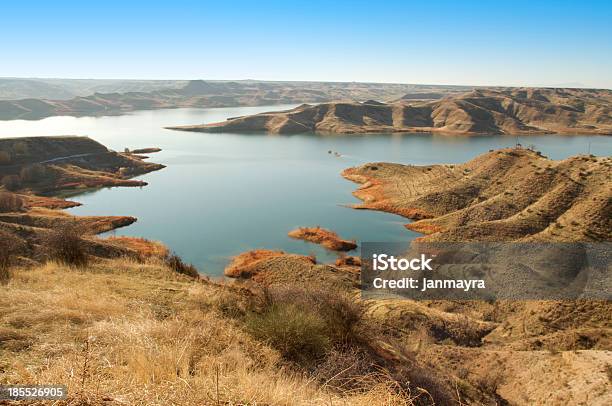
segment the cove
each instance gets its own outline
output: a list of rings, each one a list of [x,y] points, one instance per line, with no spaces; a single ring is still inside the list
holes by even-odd
[[[167,168],[138,178],[150,183],[144,188],[108,188],[71,197],[84,205],[70,210],[75,215],[128,215],[138,217],[136,224],[114,231],[117,235],[139,236],[162,241],[205,274],[219,276],[230,257],[246,250],[264,248],[314,255],[322,262],[335,260],[336,255],[316,245],[289,238],[287,232],[297,227],[319,225],[337,232],[343,238],[374,242],[407,241],[419,235],[402,227],[408,220],[391,214],[351,209],[344,205],[358,202],[350,193],[358,186],[341,177],[340,172],[347,167],[380,161],[419,165],[438,163],[461,163],[491,149],[513,146],[517,140],[510,136],[459,137],[422,134],[390,134],[342,136],[307,134],[287,136],[259,134],[208,134],[165,130],[163,126],[186,125],[218,121],[231,117],[293,107],[289,106],[261,106],[240,108],[186,109],[140,111],[118,116],[96,117],[52,117],[35,121],[14,120],[0,122],[0,137],[77,134],[89,136],[112,149],[160,147],[162,152],[150,155],[150,160],[164,164]],[[520,137],[522,145],[532,144],[550,158],[559,159],[578,154],[612,155],[612,138],[600,136],[549,136]]]

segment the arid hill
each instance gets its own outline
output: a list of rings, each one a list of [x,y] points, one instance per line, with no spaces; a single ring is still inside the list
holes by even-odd
[[[305,104],[291,110],[266,113],[229,119],[224,122],[194,126],[169,127],[177,130],[212,132],[228,132],[261,131],[280,134],[315,132],[347,134],[354,133],[429,132],[455,134],[552,134],[561,133],[584,134],[612,134],[612,90],[521,88],[506,89],[479,89],[466,93],[450,95],[435,101],[410,102],[405,99],[388,104],[380,103],[337,102],[314,105]],[[409,99],[416,98],[415,94],[409,94]]]
[[[407,93],[430,95],[434,92],[445,95],[453,92],[470,90],[470,87],[397,84],[313,82],[270,82],[248,81],[210,81],[194,80],[189,82],[179,81],[166,82],[136,81],[122,83],[92,83],[84,88],[91,89],[91,93],[84,94],[82,86],[69,83],[67,88],[70,92],[76,85],[78,97],[65,98],[65,93],[60,93],[58,98],[35,97],[36,92],[25,92],[24,95],[33,96],[10,100],[0,98],[0,119],[6,120],[17,119],[35,119],[57,115],[111,115],[137,110],[189,107],[220,107],[329,102],[333,100],[363,101],[368,99],[385,100],[396,99]],[[31,81],[18,81],[10,87],[9,94],[19,94],[19,86],[27,88],[36,83]],[[0,96],[2,96],[2,80],[0,80]],[[42,90],[42,96],[50,93]]]
[[[612,241],[612,159],[608,157],[578,156],[559,161],[550,160],[531,150],[518,148],[493,151],[482,155],[464,164],[448,165],[417,166],[383,163],[373,163],[345,170],[343,176],[363,185],[353,194],[365,202],[354,207],[385,211],[401,215],[418,221],[406,225],[411,229],[429,235],[423,239],[429,241],[523,241],[528,240],[565,241]]]
[[[145,186],[146,182],[131,180],[130,177],[161,169],[163,165],[146,162],[141,157],[128,153],[120,153],[109,150],[101,144],[87,137],[69,136],[59,136],[55,137],[42,137],[8,138],[0,139],[0,178],[5,187],[13,191],[22,190],[37,193],[56,193],[67,190],[111,186]]]
[[[611,400],[612,388],[608,375],[612,362],[610,334],[610,303],[606,301],[454,301],[450,300],[420,301],[392,298],[359,300],[359,266],[319,264],[310,257],[276,252],[249,252],[239,255],[225,272],[239,278],[234,286],[256,291],[262,285],[269,292],[299,289],[316,292],[320,289],[329,289],[339,296],[350,294],[361,307],[365,323],[386,338],[363,335],[375,358],[391,371],[403,370],[429,377],[430,381],[418,381],[419,377],[412,375],[410,383],[430,391],[436,404],[453,404],[452,400],[466,404],[498,405],[503,404],[529,405],[534,404],[581,404],[591,399],[591,404],[604,405]]]
[[[0,139],[0,232],[8,233],[14,245],[19,247],[18,256],[24,260],[44,260],[44,239],[55,230],[66,227],[71,227],[86,235],[92,235],[128,225],[136,221],[135,217],[123,216],[94,216],[78,217],[65,213],[61,209],[77,206],[78,203],[51,196],[107,186],[145,186],[146,182],[130,179],[135,176],[164,168],[163,165],[145,162],[140,156],[112,151],[90,138],[73,136]],[[89,238],[87,242],[93,252],[104,256],[128,253],[130,249],[112,241]]]
[[[399,346],[383,341],[371,345],[374,352],[385,361],[388,368],[425,369],[428,376],[437,378],[437,393],[432,395],[436,404],[530,405],[535,404],[606,404],[612,401],[612,384],[610,380],[612,357],[610,302],[589,300],[539,301],[502,301],[411,300],[391,296],[356,301],[364,308],[364,317],[389,337],[394,337]],[[365,202],[355,208],[386,211],[417,220],[407,227],[426,234],[425,241],[610,241],[612,229],[612,159],[589,156],[580,156],[554,162],[534,151],[518,148],[490,152],[462,165],[436,165],[422,167],[383,163],[373,163],[345,170],[344,176],[362,185],[354,194]],[[244,253],[238,256],[228,269],[241,286],[266,286],[268,290],[293,284],[302,287],[330,286],[359,298],[359,266],[340,258],[336,265],[318,264],[309,257],[275,251],[271,254]]]

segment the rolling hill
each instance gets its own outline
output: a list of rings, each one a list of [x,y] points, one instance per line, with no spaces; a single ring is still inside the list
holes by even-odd
[[[262,131],[279,134],[314,132],[343,134],[360,133],[429,132],[476,135],[481,134],[538,134],[559,133],[612,135],[612,90],[521,88],[505,89],[476,89],[466,93],[448,95],[440,100],[409,102],[416,96],[410,93],[408,98],[387,104],[373,101],[362,102],[337,102],[314,105],[305,104],[290,110],[233,118],[224,122],[193,126],[169,127],[178,130],[209,132],[239,132]],[[424,97],[431,97],[431,93],[424,93]]]

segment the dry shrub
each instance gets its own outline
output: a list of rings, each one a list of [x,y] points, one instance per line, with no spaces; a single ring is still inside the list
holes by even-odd
[[[20,177],[23,182],[36,182],[41,180],[47,176],[47,171],[45,166],[41,164],[33,164],[22,168],[20,172]]]
[[[179,256],[173,253],[168,255],[165,261],[167,266],[171,268],[175,272],[186,275],[191,277],[198,278],[199,274],[198,270],[191,264],[187,264],[183,262],[183,261]]]
[[[10,154],[8,152],[4,151],[0,151],[0,165],[7,165],[11,163],[12,158]]]
[[[321,289],[292,288],[269,288],[264,291],[261,308],[248,314],[245,320],[246,327],[253,336],[267,343],[280,352],[288,360],[310,368],[333,348],[346,347],[358,343],[363,337],[358,326],[362,319],[362,308],[345,295]]]
[[[24,205],[22,199],[17,195],[13,193],[5,192],[0,192],[0,213],[5,212],[17,212],[22,210]]]
[[[3,177],[2,176],[1,182],[4,187],[8,190],[11,191],[15,191],[21,188],[21,180],[19,176],[17,175],[7,175]]]
[[[378,385],[392,381],[388,373],[377,364],[368,353],[361,349],[356,348],[352,348],[345,351],[330,351],[322,362],[318,364],[313,374],[317,381],[325,387],[329,387],[338,392],[350,392],[367,390],[375,387]]]
[[[44,242],[47,255],[50,259],[67,265],[81,267],[87,265],[88,261],[88,250],[86,242],[81,237],[84,233],[84,229],[75,222],[62,225],[50,231]]]
[[[10,267],[14,264],[16,255],[17,255],[22,247],[21,241],[18,238],[7,232],[0,230],[0,284],[7,284],[11,276],[10,271]]]
[[[27,143],[22,141],[18,141],[20,142],[16,142],[13,146],[13,150],[15,154],[20,155],[24,155],[28,153],[29,149]]]
[[[253,337],[266,343],[279,351],[285,359],[302,364],[309,364],[322,358],[331,346],[331,341],[327,333],[328,327],[322,317],[309,309],[305,309],[294,304],[273,304],[260,314],[254,313],[247,316],[245,323],[247,329]]]
[[[328,334],[332,342],[338,345],[348,345],[362,342],[364,331],[360,328],[363,314],[363,308],[349,296],[338,291],[312,287],[310,288],[278,287],[264,291],[266,304],[278,304],[282,305],[293,304],[317,313],[324,319],[329,329]]]

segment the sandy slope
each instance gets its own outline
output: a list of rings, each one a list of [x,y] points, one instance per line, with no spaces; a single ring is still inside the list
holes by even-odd
[[[550,160],[533,151],[525,149],[506,149],[486,153],[464,164],[448,165],[417,166],[383,163],[373,163],[345,170],[342,175],[362,185],[353,194],[365,202],[355,207],[391,212],[416,220],[406,227],[427,234],[426,241],[476,241],[499,240],[610,241],[612,237],[612,190],[611,186],[612,160],[608,157],[575,156],[561,161]]]

